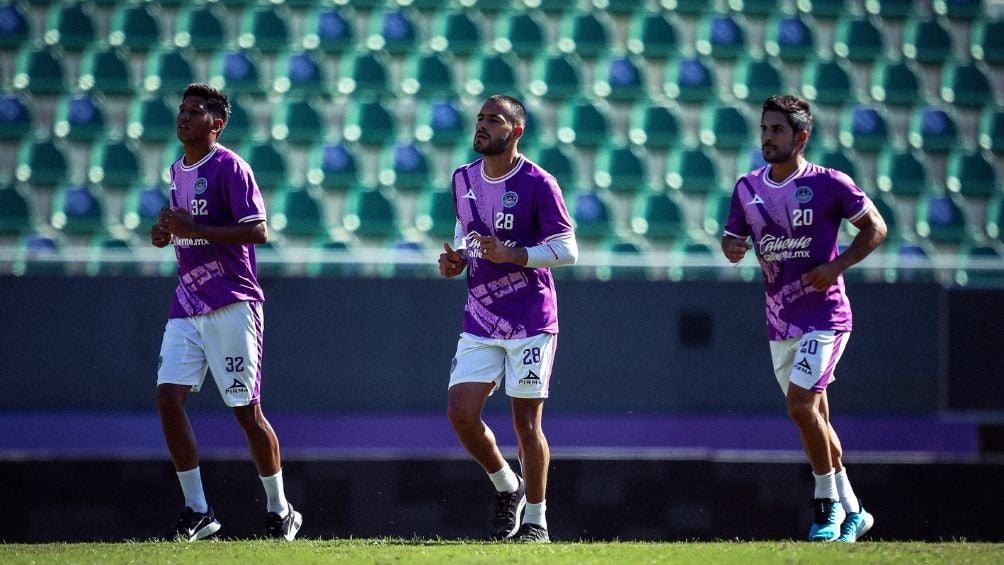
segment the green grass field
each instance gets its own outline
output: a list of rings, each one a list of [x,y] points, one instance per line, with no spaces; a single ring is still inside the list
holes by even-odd
[[[86,543],[72,544],[0,544],[0,562],[7,564],[39,564],[43,563],[82,564],[192,563],[223,564],[273,563],[278,564],[335,563],[409,564],[414,563],[545,563],[549,565],[601,563],[681,563],[739,563],[751,565],[765,563],[919,563],[960,564],[1001,563],[1004,558],[1004,544],[954,542],[938,543],[862,541],[856,544],[814,544],[788,541],[778,542],[655,543],[643,542],[560,542],[547,545],[522,545],[464,541],[377,539],[305,540],[289,543],[267,540],[235,541],[214,540],[195,543],[169,542]]]

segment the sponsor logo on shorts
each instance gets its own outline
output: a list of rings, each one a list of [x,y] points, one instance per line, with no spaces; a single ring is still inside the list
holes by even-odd
[[[233,384],[225,390],[227,394],[244,394],[248,392],[247,387],[236,379],[234,379]]]
[[[807,358],[803,357],[802,360],[795,364],[795,368],[804,373],[811,375],[812,373],[812,366],[808,363]]]
[[[519,384],[534,385],[540,384],[540,379],[538,375],[536,375],[532,370],[529,371],[527,376],[519,380]]]

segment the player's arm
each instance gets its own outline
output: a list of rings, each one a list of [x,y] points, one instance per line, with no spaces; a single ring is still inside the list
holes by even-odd
[[[456,251],[451,247],[449,243],[444,243],[444,253],[440,254],[438,263],[440,272],[443,277],[451,278],[462,273],[467,264],[467,251],[465,247],[465,241],[460,222],[458,221],[455,227],[455,231],[454,246],[456,246]]]
[[[740,237],[727,233],[721,238],[721,249],[726,258],[732,263],[737,263],[741,261],[749,249],[751,249],[751,245],[746,237]]]
[[[823,291],[835,283],[838,276],[852,266],[865,258],[886,239],[887,231],[887,226],[881,215],[875,207],[870,205],[864,214],[851,222],[859,231],[850,244],[845,250],[831,261],[813,269],[806,274],[806,282],[818,290]]]
[[[197,223],[191,213],[186,210],[178,208],[162,208],[159,217],[159,222],[168,232],[176,237],[195,239],[203,239],[212,243],[231,244],[265,244],[268,240],[268,232],[266,222],[262,220],[256,220],[229,225],[210,225]]]

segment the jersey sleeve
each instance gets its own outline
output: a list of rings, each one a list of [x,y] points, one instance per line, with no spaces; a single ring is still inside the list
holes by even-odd
[[[239,159],[234,159],[232,169],[228,169],[227,187],[230,197],[231,212],[237,223],[242,223],[260,221],[266,219],[264,199],[250,167],[247,163]]]
[[[552,175],[545,175],[542,188],[536,192],[536,205],[540,226],[542,242],[564,235],[574,235],[572,224],[560,187]]]
[[[842,217],[852,222],[856,220],[865,214],[871,205],[871,201],[861,188],[857,186],[849,176],[842,172],[838,171],[834,171],[832,176],[841,190],[841,196],[840,201]]]
[[[752,198],[751,190],[748,189],[749,183],[744,179],[740,179],[734,188],[730,203],[728,215],[724,229],[724,234],[743,239],[752,235],[752,231],[744,211],[743,198]]]

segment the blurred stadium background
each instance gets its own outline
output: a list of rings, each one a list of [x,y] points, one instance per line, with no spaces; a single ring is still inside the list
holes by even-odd
[[[153,412],[151,377],[174,274],[173,253],[148,246],[148,226],[166,200],[165,169],[180,153],[174,132],[175,109],[185,84],[206,81],[233,96],[234,114],[221,140],[250,161],[268,200],[272,242],[258,254],[269,306],[267,406],[287,450],[288,490],[307,507],[305,535],[481,535],[483,476],[460,454],[442,413],[444,374],[459,325],[463,285],[436,280],[435,256],[454,228],[448,174],[471,158],[471,122],[484,95],[502,91],[523,97],[532,113],[522,150],[557,176],[565,191],[583,251],[579,266],[560,270],[563,339],[548,416],[555,454],[550,514],[555,538],[674,539],[796,536],[808,511],[790,493],[810,488],[794,431],[783,415],[764,343],[761,290],[756,265],[728,266],[716,251],[729,194],[737,176],[760,164],[757,137],[760,104],[767,95],[791,91],[812,100],[818,117],[808,156],[851,174],[880,207],[892,230],[884,248],[848,274],[857,327],[833,396],[857,489],[879,518],[875,536],[899,539],[1002,539],[999,522],[1004,383],[998,357],[1004,281],[1004,2],[953,0],[592,0],[300,0],[0,1],[0,280],[5,394],[0,404],[0,478],[15,486],[0,540],[117,539],[155,535],[173,520],[180,502]],[[210,392],[192,402],[217,510],[232,535],[253,534],[259,505],[238,495],[257,489],[229,416]],[[500,437],[512,445],[504,403],[495,399],[492,418]],[[736,526],[734,515],[752,508],[780,517]]]

